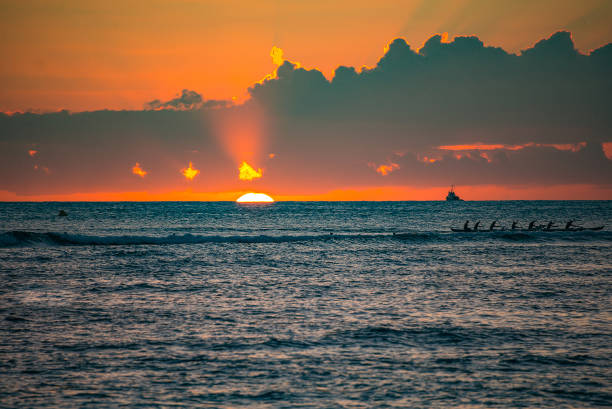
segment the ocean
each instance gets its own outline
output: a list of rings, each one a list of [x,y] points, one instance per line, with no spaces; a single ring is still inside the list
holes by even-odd
[[[612,201],[509,201],[497,202],[281,202],[265,205],[242,205],[230,202],[94,203],[0,203],[0,407],[92,407],[337,408],[426,408],[609,407],[612,403]],[[485,230],[494,219],[501,225],[556,222],[562,228],[569,219],[582,226],[606,226],[600,231],[505,231],[454,234],[450,229],[480,220]],[[67,211],[68,217],[58,217],[59,210]]]

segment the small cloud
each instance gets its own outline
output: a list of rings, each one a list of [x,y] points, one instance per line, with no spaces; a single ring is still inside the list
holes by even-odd
[[[183,89],[180,95],[173,99],[166,101],[161,101],[158,99],[151,101],[145,104],[145,109],[156,110],[168,109],[175,110],[191,110],[199,108],[203,105],[203,99],[201,94],[187,89]]]
[[[36,165],[35,163],[34,168],[36,171],[40,170],[44,172],[45,174],[49,174],[51,173],[49,168],[44,166],[39,166],[37,163]]]
[[[602,148],[607,159],[612,160],[612,142],[606,142],[602,143]]]
[[[429,156],[423,156],[419,158],[420,161],[426,163],[434,163],[439,160],[441,159]]]
[[[500,149],[517,150],[521,149],[525,147],[524,145],[513,145],[493,144],[473,143],[475,144],[452,145],[448,145],[438,146],[438,149],[443,150],[455,151],[459,151],[480,150],[480,151],[487,150],[496,150]]]
[[[183,168],[181,171],[185,178],[189,180],[193,180],[200,172],[201,171],[194,168],[193,167],[192,162],[189,162],[189,167],[187,168]]]
[[[141,167],[139,163],[138,162],[133,166],[132,170],[132,173],[141,177],[144,178],[145,176],[148,172],[144,171]]]
[[[38,153],[38,151],[33,149],[32,149],[28,150],[28,152],[29,156],[33,157],[37,155]]]
[[[484,159],[488,162],[492,162],[492,159],[489,153],[485,151],[481,151],[479,156]]]
[[[579,142],[581,143],[565,144],[537,144],[536,146],[552,147],[558,150],[566,151],[577,152],[586,147],[586,142]]]
[[[280,47],[273,46],[271,50],[270,55],[272,58],[273,63],[278,66],[282,65],[284,60],[283,55],[283,51]]]
[[[262,169],[260,169],[256,170],[247,163],[244,160],[239,168],[239,179],[242,180],[250,181],[257,178],[261,178],[263,176],[263,172]]]
[[[374,163],[373,164],[372,162],[367,165],[369,166],[375,170],[375,171],[383,176],[385,176],[394,171],[400,169],[400,166],[396,163],[390,162],[387,164],[382,164],[378,166]]]
[[[511,145],[503,144],[487,144],[479,143],[456,145],[446,145],[438,146],[436,149],[452,151],[486,151],[501,150],[518,151],[530,147],[544,147],[553,148],[562,151],[566,151],[577,152],[586,147],[586,142],[573,143],[567,144],[545,144],[531,142],[524,144]]]

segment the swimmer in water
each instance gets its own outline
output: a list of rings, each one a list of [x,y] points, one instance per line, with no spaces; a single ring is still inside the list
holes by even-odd
[[[569,230],[570,228],[574,227],[573,224],[574,221],[573,220],[569,220],[566,224],[565,226],[565,230]]]
[[[513,221],[511,229],[514,230],[518,229],[517,228],[517,222],[515,221]]]
[[[547,225],[545,229],[545,230],[550,231],[554,224],[554,222],[550,221]]]
[[[496,225],[497,221],[496,220],[492,222],[490,226],[489,231],[493,231]]]
[[[534,230],[534,226],[536,222],[535,220],[533,221],[532,221],[529,223],[528,230]]]
[[[478,227],[480,223],[480,221],[478,221],[474,226],[473,231],[477,231],[478,229]]]
[[[468,231],[470,230],[468,226],[469,220],[466,220],[465,225],[464,223],[463,229],[464,231]]]

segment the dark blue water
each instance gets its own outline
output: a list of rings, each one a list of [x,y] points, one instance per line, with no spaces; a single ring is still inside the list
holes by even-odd
[[[612,399],[612,202],[395,202],[391,203],[277,203],[270,205],[248,206],[229,203],[0,203],[0,407],[177,407],[188,406],[237,408],[488,407],[609,407]],[[461,227],[466,219],[480,221],[485,228],[495,219],[507,227],[515,219],[524,227],[532,218],[545,225],[550,219],[561,225],[570,218],[585,226],[606,225],[603,231],[451,233],[449,226]],[[69,217],[56,217],[61,208]]]

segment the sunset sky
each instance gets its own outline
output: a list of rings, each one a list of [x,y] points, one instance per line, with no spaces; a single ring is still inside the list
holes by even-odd
[[[465,199],[612,199],[612,3],[607,0],[557,1],[422,0],[400,1],[209,1],[187,0],[109,1],[0,0],[0,112],[0,200],[233,200],[246,191],[266,192],[278,200],[441,200],[452,183]]]

